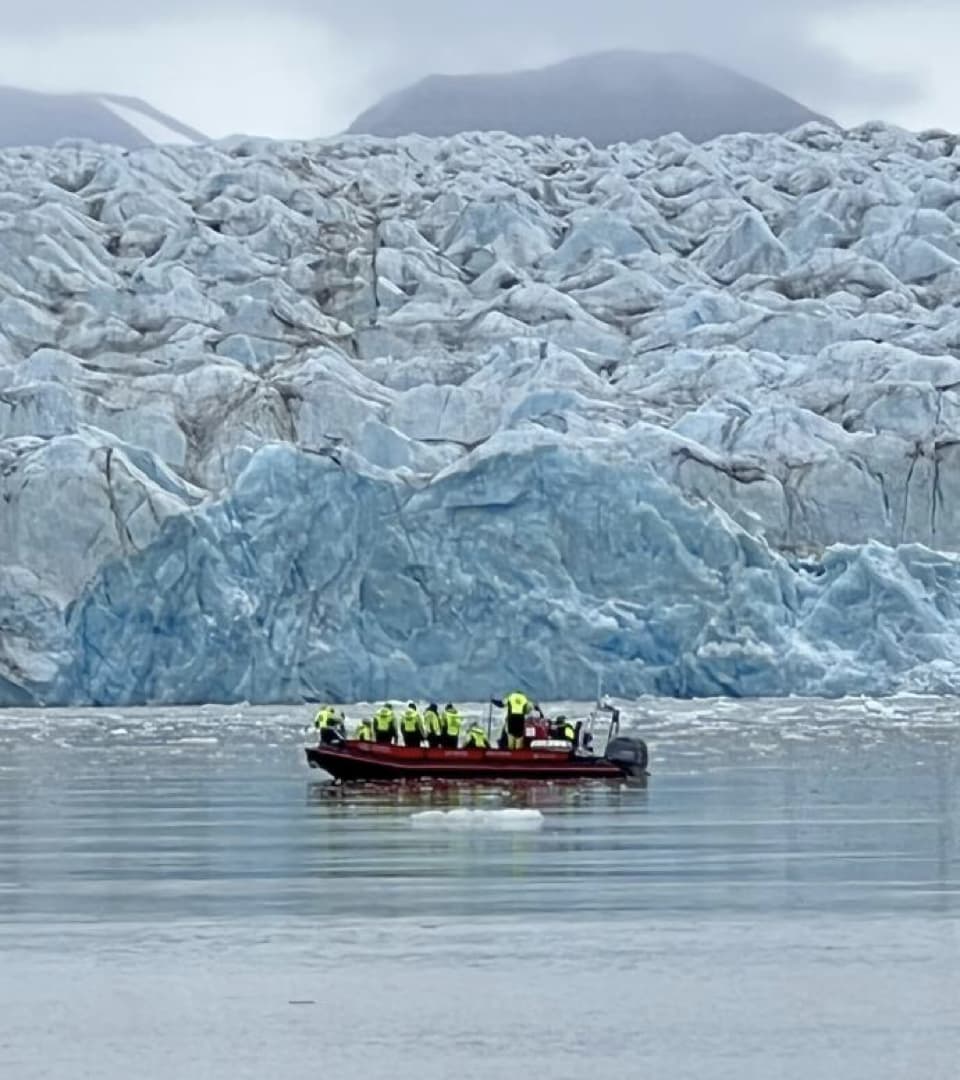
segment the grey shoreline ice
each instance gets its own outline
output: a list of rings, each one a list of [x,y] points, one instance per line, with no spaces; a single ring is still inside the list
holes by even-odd
[[[871,125],[847,132],[812,123],[785,135],[725,136],[699,146],[675,136],[599,150],[584,140],[477,134],[440,139],[348,137],[305,144],[235,139],[214,146],[135,150],[77,147],[0,153],[0,704],[267,701],[439,694],[478,698],[516,681],[545,698],[590,697],[600,674],[611,694],[786,694],[960,690],[960,153],[956,136]]]

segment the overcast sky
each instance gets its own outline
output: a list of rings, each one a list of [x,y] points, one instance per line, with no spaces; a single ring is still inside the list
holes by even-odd
[[[296,138],[336,133],[383,93],[431,72],[492,71],[532,66],[603,48],[676,49],[701,53],[767,82],[847,125],[879,117],[914,128],[937,126],[960,130],[960,66],[954,57],[960,36],[960,0],[525,0],[253,0],[30,0],[26,3],[2,0],[4,33],[0,46],[0,83],[44,90],[100,90],[137,95],[214,137],[241,131]]]

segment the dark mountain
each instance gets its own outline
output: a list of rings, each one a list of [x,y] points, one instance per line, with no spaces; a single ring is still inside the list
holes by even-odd
[[[206,137],[138,99],[110,94],[50,94],[0,86],[0,146],[49,146],[62,139],[85,138],[119,145],[130,149],[168,142],[206,142]]]
[[[622,51],[596,54],[572,59],[545,68],[494,75],[432,75],[385,98],[359,116],[348,131],[387,136],[406,134],[445,135],[474,130],[502,130],[518,135],[562,135],[587,138],[596,145],[650,138],[677,131],[693,141],[704,141],[722,133],[785,131],[809,121],[826,119],[796,101],[766,85],[704,59],[689,55]]]

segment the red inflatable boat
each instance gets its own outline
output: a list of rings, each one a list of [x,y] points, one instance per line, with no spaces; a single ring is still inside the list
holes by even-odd
[[[304,748],[310,767],[325,770],[337,780],[347,782],[435,779],[464,780],[546,780],[589,779],[612,780],[636,779],[647,776],[648,752],[644,740],[619,735],[619,714],[615,711],[603,755],[595,755],[580,748],[580,724],[577,725],[577,740],[574,746],[552,743],[545,745],[538,739],[522,750],[410,747],[337,738]]]

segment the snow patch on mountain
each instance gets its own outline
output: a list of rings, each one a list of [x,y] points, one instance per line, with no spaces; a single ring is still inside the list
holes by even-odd
[[[191,145],[208,141],[204,135],[137,98],[112,94],[78,93],[46,93],[0,85],[0,148],[51,147],[61,142],[93,141],[132,150],[157,144]]]
[[[168,123],[135,107],[107,97],[98,97],[97,101],[120,119],[138,131],[153,145],[193,145],[198,139],[189,136],[179,125],[175,128]]]

